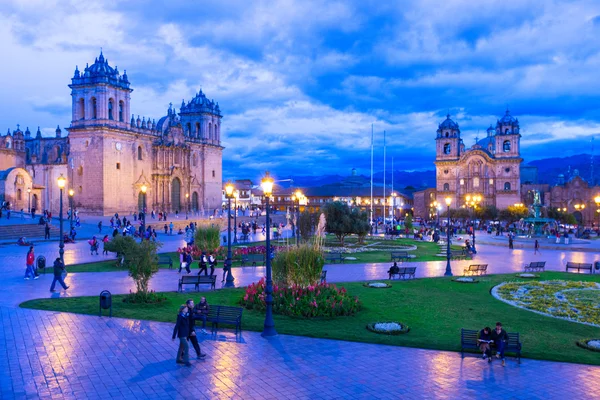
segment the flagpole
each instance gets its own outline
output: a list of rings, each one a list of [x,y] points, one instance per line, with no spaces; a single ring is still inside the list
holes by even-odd
[[[392,229],[394,228],[395,208],[394,186],[394,157],[392,157],[392,171],[391,194],[391,198],[392,202],[391,205],[392,215],[392,219],[391,223]]]
[[[386,133],[384,129],[384,143],[383,164],[384,169],[383,178],[383,215],[384,229],[384,233],[385,235],[385,230],[387,226],[386,223]]]
[[[373,123],[372,125],[371,146],[371,180],[370,185],[371,183],[370,192],[370,221],[372,225],[373,223],[373,173],[374,151],[374,138]]]

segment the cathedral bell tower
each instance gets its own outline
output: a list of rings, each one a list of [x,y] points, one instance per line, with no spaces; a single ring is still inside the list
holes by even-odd
[[[495,146],[495,156],[498,158],[513,158],[520,157],[520,136],[519,120],[510,115],[509,109],[507,109],[504,116],[498,120],[496,125]]]
[[[458,124],[451,120],[449,113],[446,119],[438,126],[436,141],[436,161],[457,160],[460,156],[462,148],[462,141],[460,137],[460,130]]]

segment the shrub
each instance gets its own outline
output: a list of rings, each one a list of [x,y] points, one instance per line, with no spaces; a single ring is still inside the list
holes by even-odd
[[[156,293],[155,291],[142,292],[138,292],[134,293],[130,291],[130,293],[123,298],[123,302],[133,304],[153,304],[160,303],[167,300],[167,298],[164,294],[160,293]]]
[[[362,306],[358,298],[349,295],[344,287],[338,289],[335,285],[325,283],[309,286],[305,288],[295,285],[288,287],[273,286],[273,313],[302,318],[348,316],[356,314]],[[262,311],[266,309],[265,279],[263,277],[259,282],[251,284],[247,289],[241,303],[245,308]]]
[[[313,246],[308,244],[303,244],[298,247],[291,247],[282,251],[277,252],[275,257],[272,261],[273,278],[276,283],[281,286],[290,286],[293,284],[305,287],[317,283],[320,277],[321,272],[325,262],[322,252]]]
[[[195,246],[199,249],[212,253],[218,252],[220,245],[220,228],[217,226],[199,226],[195,232],[194,241]]]

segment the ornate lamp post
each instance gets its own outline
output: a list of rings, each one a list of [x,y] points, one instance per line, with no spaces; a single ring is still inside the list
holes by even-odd
[[[142,240],[143,240],[145,233],[145,222],[146,202],[146,197],[147,187],[144,183],[144,185],[142,185],[141,190],[143,195],[142,212]]]
[[[69,197],[70,216],[70,231],[74,230],[73,229],[73,203],[74,191],[73,189],[69,189],[68,193]]]
[[[66,178],[61,174],[57,180],[57,182],[60,192],[60,203],[59,212],[60,226],[59,253],[59,257],[64,264],[64,244],[63,221],[63,191],[66,184]]]
[[[273,296],[272,298],[273,288],[271,262],[270,230],[269,207],[269,200],[272,194],[274,181],[267,170],[261,184],[266,203],[266,283],[266,287],[265,291],[266,295],[266,313],[263,331],[262,334],[263,337],[268,337],[277,335],[275,328],[275,324],[273,319],[272,312]]]
[[[234,238],[233,243],[236,244],[238,243],[237,238],[237,201],[239,197],[239,191],[235,190],[233,194],[234,200]]]
[[[472,218],[471,222],[472,228],[472,236],[473,242],[472,247],[473,251],[476,255],[476,249],[475,244],[476,236],[475,232],[476,228],[474,218],[475,214],[475,210],[479,203],[480,203],[482,199],[483,198],[479,195],[476,194],[471,196],[467,195],[465,199],[467,207],[471,207],[473,211],[472,214]]]
[[[31,215],[31,188],[29,188],[27,189],[28,195],[28,211]],[[33,219],[33,216],[32,217]]]
[[[594,201],[596,204],[597,209],[596,212],[599,216],[598,223],[600,226],[600,195],[597,195],[594,199]]]
[[[585,229],[584,218],[583,210],[585,209],[585,204],[581,203],[579,204],[574,204],[574,208],[578,211],[581,211],[581,226],[584,230]],[[577,231],[579,235],[579,226],[577,230]]]
[[[228,201],[228,239],[227,243],[228,247],[226,263],[227,265],[227,274],[225,287],[234,287],[234,278],[232,274],[232,263],[231,240],[231,199],[233,196],[234,191],[234,187],[232,183],[228,182],[225,187],[226,197]]]
[[[453,276],[450,263],[451,258],[450,243],[450,207],[452,200],[450,197],[446,197],[445,202],[447,206],[447,252],[446,257],[447,255],[447,261],[445,273],[444,275],[447,276]]]
[[[296,244],[298,248],[299,246],[300,235],[299,230],[299,226],[298,224],[300,216],[300,203],[304,196],[302,192],[303,191],[298,190],[294,193],[298,203],[296,215],[297,216],[296,220],[296,224],[295,228],[296,232]]]
[[[187,193],[185,194],[186,200],[186,220],[188,219],[189,211],[190,213],[189,200],[189,193]]]
[[[393,192],[392,192],[391,196],[392,206],[391,204],[392,214],[392,233],[395,233],[395,226],[396,206],[396,201],[397,193]]]

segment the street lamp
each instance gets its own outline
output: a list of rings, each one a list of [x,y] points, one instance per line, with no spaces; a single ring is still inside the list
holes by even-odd
[[[27,189],[28,195],[28,211],[31,215],[31,188],[29,188]],[[33,216],[32,217],[33,219]]]
[[[225,187],[226,197],[228,201],[228,239],[227,243],[228,247],[226,263],[227,267],[227,275],[226,280],[225,287],[234,287],[234,278],[232,274],[232,263],[231,240],[231,199],[233,196],[234,191],[234,187],[232,183],[228,182]]]
[[[481,196],[476,194],[471,196],[469,195],[466,196],[466,203],[467,207],[471,207],[473,210],[471,222],[472,226],[472,240],[473,238],[472,249],[473,253],[476,254],[476,248],[475,246],[476,236],[475,232],[476,228],[474,218],[475,214],[475,210],[477,206],[481,201],[482,200]]]
[[[599,215],[599,219],[598,223],[600,226],[600,195],[597,195],[594,199],[594,200],[596,204],[597,209],[596,211]]]
[[[271,265],[270,227],[269,212],[269,199],[272,194],[274,181],[267,170],[264,177],[261,181],[261,185],[266,203],[266,285],[266,290],[265,288],[266,297],[265,301],[266,305],[266,313],[262,335],[264,337],[268,337],[277,335],[274,320],[272,314],[273,296],[272,298],[273,288]]]
[[[146,197],[147,187],[144,183],[144,185],[142,185],[141,189],[143,196],[142,211],[141,216],[142,214],[142,241],[143,241],[145,234],[145,221],[146,201]]]
[[[64,239],[63,234],[64,236],[63,229],[63,191],[66,184],[66,178],[61,174],[57,180],[57,182],[60,192],[60,205],[59,210],[60,228],[59,251],[59,257],[64,264]]]
[[[581,211],[581,224],[584,229],[585,227],[584,222],[584,218],[583,211],[585,208],[585,204],[581,203],[582,204],[574,204],[574,208],[578,211]],[[578,230],[579,232],[579,229]]]
[[[299,246],[299,237],[300,235],[299,230],[299,226],[298,224],[300,216],[300,200],[304,198],[304,194],[299,190],[295,191],[295,196],[298,202],[297,212],[296,225],[296,243],[298,248]]]
[[[447,261],[446,270],[444,275],[447,276],[452,276],[452,274],[450,262],[451,257],[450,244],[450,206],[453,200],[449,197],[445,197],[445,202],[447,206],[447,252],[446,257],[447,255]]]
[[[233,194],[234,200],[235,201],[234,208],[234,239],[233,243],[236,244],[238,243],[237,238],[237,201],[239,197],[239,191],[237,190],[235,190]]]
[[[68,192],[69,197],[70,215],[70,231],[74,230],[73,229],[73,201],[74,191],[71,187]]]
[[[187,193],[185,194],[186,200],[186,220],[188,219],[189,211],[190,211],[189,202],[189,193]]]
[[[396,214],[395,212],[396,200],[397,194],[394,192],[392,192],[391,197],[392,195],[391,201],[392,199],[392,233],[395,233],[395,218]]]

